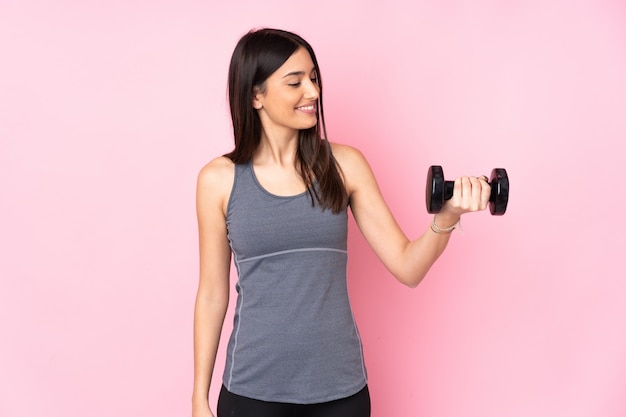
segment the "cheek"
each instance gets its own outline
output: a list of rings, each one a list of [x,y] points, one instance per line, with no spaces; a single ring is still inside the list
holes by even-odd
[[[293,115],[295,111],[295,107],[299,104],[301,97],[295,90],[291,90],[287,88],[274,88],[264,97],[264,106],[267,111],[277,117],[285,116],[286,117]]]
[[[286,90],[281,93],[279,99],[284,106],[287,107],[292,106],[290,107],[295,107],[295,105],[298,101],[298,96],[295,92],[287,90]]]

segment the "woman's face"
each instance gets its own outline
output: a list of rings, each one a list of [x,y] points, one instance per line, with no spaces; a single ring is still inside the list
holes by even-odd
[[[265,133],[274,133],[294,131],[311,128],[317,124],[317,103],[319,96],[319,86],[317,82],[317,71],[307,50],[302,47],[291,55],[287,61],[266,80],[264,91],[260,91],[254,96],[253,105],[258,111]]]

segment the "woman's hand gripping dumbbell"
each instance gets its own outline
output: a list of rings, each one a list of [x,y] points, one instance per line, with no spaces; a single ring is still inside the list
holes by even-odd
[[[454,191],[454,181],[445,181],[442,166],[431,166],[428,171],[426,189],[426,201],[427,211],[432,214],[440,212],[445,202],[453,197]],[[509,193],[509,180],[506,170],[502,168],[496,168],[491,171],[491,176],[488,183],[491,188],[489,200],[489,208],[492,215],[503,215],[506,211]]]

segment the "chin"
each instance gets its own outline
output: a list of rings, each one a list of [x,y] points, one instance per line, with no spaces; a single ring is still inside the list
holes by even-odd
[[[299,129],[300,130],[306,130],[315,127],[317,125],[317,121],[315,121],[311,123],[306,123],[302,125]]]

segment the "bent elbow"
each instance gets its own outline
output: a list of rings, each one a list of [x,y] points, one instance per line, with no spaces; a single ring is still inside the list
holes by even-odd
[[[426,275],[412,276],[397,276],[396,274],[395,278],[396,276],[397,281],[406,286],[412,289],[416,288]]]

